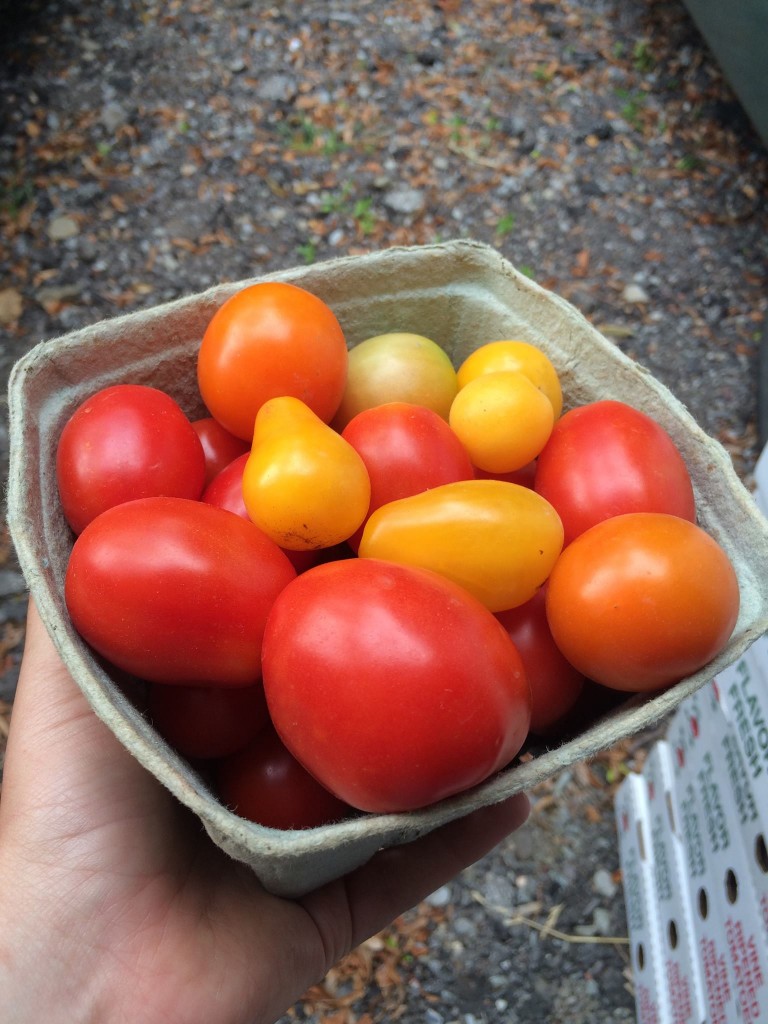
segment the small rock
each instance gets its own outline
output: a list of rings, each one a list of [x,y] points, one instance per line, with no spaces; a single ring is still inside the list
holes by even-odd
[[[118,128],[126,123],[128,119],[128,114],[122,105],[116,102],[108,102],[102,109],[100,117],[101,124],[110,132],[114,132]]]
[[[72,217],[68,215],[58,215],[49,223],[47,231],[49,238],[54,241],[62,241],[75,236],[79,234],[79,226],[76,220]]]
[[[444,907],[450,904],[451,900],[451,890],[448,885],[444,885],[426,897],[426,901],[431,907]]]
[[[648,294],[640,285],[633,283],[627,285],[622,292],[622,297],[625,302],[636,304],[647,304],[650,300]]]
[[[295,97],[297,90],[296,80],[292,76],[282,73],[276,73],[266,77],[259,85],[257,91],[258,98],[279,102],[289,102]]]
[[[617,886],[612,877],[610,872],[601,868],[594,873],[592,881],[592,886],[595,892],[608,899],[613,898],[617,890]]]
[[[425,205],[425,200],[424,193],[418,189],[407,187],[399,187],[391,190],[385,194],[383,201],[387,207],[397,213],[410,214],[416,213],[423,209]]]
[[[23,310],[23,302],[21,294],[16,288],[10,287],[0,290],[0,324],[9,324],[19,319]]]

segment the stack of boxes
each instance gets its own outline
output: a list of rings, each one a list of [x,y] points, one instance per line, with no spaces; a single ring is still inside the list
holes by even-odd
[[[768,1024],[768,637],[763,636],[735,663],[679,706],[668,725],[666,738],[652,745],[641,773],[630,773],[617,793],[615,806],[634,981],[638,1024]],[[756,501],[768,515],[768,449],[756,466]]]

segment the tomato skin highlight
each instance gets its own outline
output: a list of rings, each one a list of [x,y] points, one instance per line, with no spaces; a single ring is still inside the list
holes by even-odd
[[[735,626],[739,608],[739,590],[737,576],[725,552],[703,529],[680,517],[659,513],[631,513],[604,520],[578,537],[563,551],[548,580],[546,604],[547,616],[555,642],[569,662],[594,681],[617,690],[632,692],[654,691],[670,685],[704,667],[725,646]]]
[[[406,811],[424,806],[473,786],[510,762],[525,741],[530,719],[530,691],[519,656],[501,623],[467,592],[432,572],[370,559],[352,559],[315,566],[283,590],[270,613],[264,640],[263,681],[271,718],[284,743],[307,770],[340,799],[360,810],[376,812]]]
[[[196,687],[179,685],[149,684],[148,713],[154,727],[179,754],[191,760],[205,760],[225,757],[243,748],[270,722],[262,685],[260,683],[253,686],[237,687]]]
[[[303,288],[284,282],[262,282],[244,288],[226,300],[213,316],[205,331],[198,354],[197,374],[201,396],[208,410],[229,432],[251,443],[257,412],[271,398],[287,395],[303,400],[324,422],[329,422],[338,408],[346,384],[348,357],[345,337],[336,316],[325,302]]]
[[[558,732],[583,691],[585,676],[567,661],[553,639],[546,615],[546,583],[528,602],[515,608],[496,613],[497,618],[507,631],[521,657],[531,689],[532,705],[530,730],[541,736],[547,736]]]
[[[92,522],[75,541],[65,577],[65,600],[74,627],[96,652],[120,669],[151,682],[209,686],[247,686],[258,682],[261,672],[261,647],[266,618],[277,595],[296,575],[286,555],[250,522],[199,501],[161,497],[135,500],[109,509]]]
[[[530,599],[547,578],[562,547],[563,531],[558,515],[544,499],[529,488],[497,479],[476,479],[447,484],[381,506],[369,517],[359,547],[359,557],[383,559],[403,564],[419,566],[440,573],[466,589],[494,612],[517,606]]]
[[[563,522],[566,545],[590,527],[612,516],[636,512],[658,512],[676,515],[694,523],[696,517],[695,500],[689,473],[681,454],[667,432],[649,416],[622,402],[605,400],[572,409],[559,419],[537,460],[534,487],[558,512]]]
[[[205,476],[205,459],[201,443],[191,424],[173,398],[158,389],[142,385],[120,384],[102,389],[81,403],[66,423],[60,435],[56,458],[57,483],[63,512],[74,533],[78,534],[100,513],[123,502],[150,496],[169,496],[198,499],[202,493]]]
[[[317,827],[347,818],[356,812],[332,794],[307,772],[287,749],[271,726],[267,726],[245,748],[219,761],[214,770],[215,785],[221,801],[239,816],[267,827],[288,830]]]

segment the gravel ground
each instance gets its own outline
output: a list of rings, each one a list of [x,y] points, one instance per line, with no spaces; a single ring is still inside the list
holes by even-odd
[[[648,0],[486,0],[308,1],[291,7],[233,0],[139,0],[88,5],[74,0],[32,1],[5,15],[7,31],[0,46],[0,371],[4,376],[30,345],[100,319],[265,271],[400,244],[468,236],[490,243],[537,281],[569,298],[616,344],[651,369],[727,447],[747,481],[758,451],[756,386],[759,342],[766,311],[768,157],[680,3]],[[407,1024],[625,1023],[635,1020],[612,809],[613,786],[623,771],[642,760],[644,736],[588,766],[580,765],[537,790],[532,820],[517,836],[355,953],[291,1011],[290,1019],[339,1023],[401,1020]],[[0,549],[0,748],[17,675],[25,600],[23,584],[6,538]],[[7,424],[0,416],[0,470],[7,465]]]

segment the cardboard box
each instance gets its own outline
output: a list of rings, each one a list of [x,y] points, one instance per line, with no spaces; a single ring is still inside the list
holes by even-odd
[[[716,922],[727,957],[732,990],[742,1016],[732,1018],[750,1024],[763,1024],[768,1018],[768,944],[751,877],[740,829],[732,780],[739,774],[730,772],[723,744],[713,687],[709,685],[687,700],[677,713],[670,727],[669,738],[674,749],[675,787],[680,794],[681,804],[690,799],[698,819],[699,850],[704,862],[702,876],[692,880],[692,901],[698,912],[695,916],[696,926],[702,935],[710,934],[711,922]]]
[[[630,942],[630,951],[638,1024],[679,1024],[672,1016],[662,955],[662,925],[655,893],[655,869],[645,780],[639,775],[631,772],[620,785],[615,798],[615,810],[621,867]]]
[[[36,347],[13,370],[9,390],[11,464],[8,499],[9,526],[30,591],[63,658],[95,710],[129,750],[198,816],[214,841],[233,856],[251,865],[266,887],[282,895],[299,895],[362,864],[378,849],[411,840],[474,809],[518,792],[658,721],[716,673],[738,658],[768,627],[768,526],[739,480],[724,449],[704,433],[674,395],[595,330],[570,304],[521,275],[493,249],[475,242],[461,241],[339,259],[268,276],[302,285],[328,302],[338,316],[350,345],[379,333],[401,330],[423,334],[441,343],[457,365],[473,350],[487,341],[518,337],[540,346],[556,364],[569,406],[608,397],[628,402],[655,417],[676,441],[691,471],[701,523],[727,551],[739,576],[742,609],[731,641],[710,665],[655,698],[632,701],[573,740],[511,768],[472,791],[412,814],[372,815],[318,829],[287,833],[263,828],[238,818],[217,801],[201,777],[169,749],[120,691],[70,625],[63,602],[63,580],[72,539],[59,507],[55,479],[55,446],[65,420],[83,400],[98,389],[119,382],[149,383],[171,393],[191,417],[204,414],[196,386],[196,354],[205,326],[226,297],[255,280],[224,284],[168,304],[99,323]]]
[[[658,741],[652,747],[643,766],[642,776],[646,784],[648,824],[653,861],[653,888],[652,897],[659,919],[660,956],[671,1020],[676,1024],[706,1024],[708,1016],[704,985],[696,940],[693,908],[686,880],[687,868],[683,840],[673,808],[674,773],[671,746],[665,741]]]

